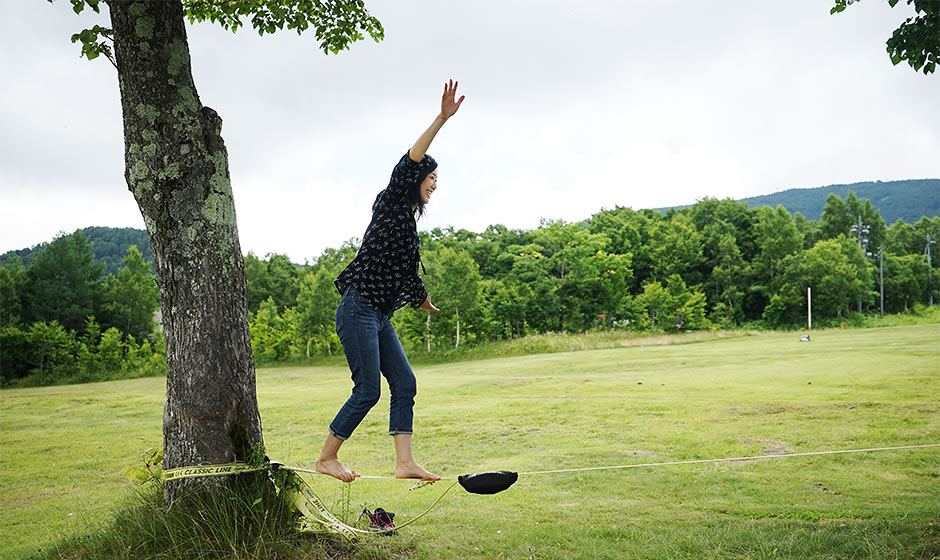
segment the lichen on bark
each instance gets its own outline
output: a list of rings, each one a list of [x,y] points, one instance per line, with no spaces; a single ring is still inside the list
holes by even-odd
[[[145,120],[147,125],[153,126],[159,114],[158,110],[155,106],[142,103],[140,103],[135,107],[135,111],[138,117]]]
[[[182,72],[184,68],[188,68],[189,64],[189,54],[188,47],[184,41],[177,39],[171,42],[169,46],[169,56],[167,62],[167,67],[168,73],[172,76],[177,76]]]
[[[136,20],[135,27],[136,33],[139,38],[148,40],[153,38],[154,28],[154,23],[153,18],[147,17],[141,17]]]

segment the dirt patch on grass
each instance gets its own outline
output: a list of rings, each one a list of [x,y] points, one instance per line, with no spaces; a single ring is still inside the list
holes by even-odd
[[[31,492],[21,492],[5,496],[0,502],[5,505],[16,506],[21,506],[37,500],[39,500],[57,495],[57,491],[51,490],[37,493]]]
[[[656,452],[645,450],[634,449],[630,450],[620,450],[619,453],[630,456],[651,456],[656,455]]]
[[[616,346],[623,347],[636,347],[666,345],[689,343],[728,338],[735,338],[745,336],[750,336],[758,334],[756,331],[699,331],[695,332],[666,334],[655,336],[646,336],[622,339],[616,341]]]
[[[784,441],[768,438],[741,438],[740,442],[749,444],[754,443],[760,443],[762,447],[761,455],[766,456],[780,455],[787,454],[791,452],[787,445]]]
[[[831,489],[827,487],[822,483],[816,482],[813,486],[819,490],[825,493],[830,493],[834,495],[841,495],[841,492],[836,491]]]
[[[727,410],[728,414],[747,416],[779,414],[794,411],[798,411],[805,410],[805,407],[801,407],[783,404],[767,404],[762,406],[743,408],[731,408]]]

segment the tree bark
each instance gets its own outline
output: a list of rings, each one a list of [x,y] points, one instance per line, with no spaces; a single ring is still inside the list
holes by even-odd
[[[246,459],[254,445],[264,443],[255,390],[255,370],[250,344],[243,258],[238,238],[226,149],[220,134],[222,122],[214,110],[201,105],[193,80],[182,6],[179,0],[145,1],[113,0],[109,2],[124,121],[126,179],[145,220],[156,266],[167,351],[167,388],[163,424],[165,469],[204,464],[219,464]],[[204,484],[211,479],[194,478],[166,483],[166,502],[172,504],[184,486]]]

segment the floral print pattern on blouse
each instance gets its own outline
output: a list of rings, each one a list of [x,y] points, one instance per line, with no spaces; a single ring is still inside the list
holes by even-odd
[[[394,168],[388,186],[378,194],[372,209],[372,219],[364,234],[360,248],[354,260],[339,274],[334,283],[341,295],[350,284],[376,309],[387,315],[409,303],[416,309],[428,298],[422,278],[418,273],[420,241],[410,199],[410,188],[428,173],[423,162],[414,162],[407,152]]]

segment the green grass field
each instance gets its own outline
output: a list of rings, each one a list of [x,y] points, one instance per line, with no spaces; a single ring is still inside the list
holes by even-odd
[[[940,324],[876,329],[817,331],[810,343],[800,343],[798,333],[766,333],[693,341],[675,337],[677,343],[538,355],[415,367],[419,379],[414,452],[426,467],[445,476],[500,469],[531,471],[771,454],[940,443]],[[406,552],[427,559],[818,558],[940,559],[940,447],[924,449],[523,476],[510,490],[494,496],[471,495],[456,487],[429,515],[378,545],[362,556],[379,558]],[[88,533],[107,522],[133,491],[120,472],[147,448],[160,445],[164,379],[147,378],[95,384],[2,391],[0,402],[0,558],[20,558],[74,534]],[[312,467],[330,420],[351,389],[345,367],[259,369],[258,395],[269,456],[291,465]],[[408,481],[360,480],[351,485],[351,511],[379,506],[396,513],[399,524],[420,513],[446,488],[443,483],[409,492]],[[362,474],[389,475],[393,468],[392,444],[386,433],[387,411],[380,403],[344,448],[341,457]],[[343,485],[324,476],[307,478],[320,495],[339,511]]]

